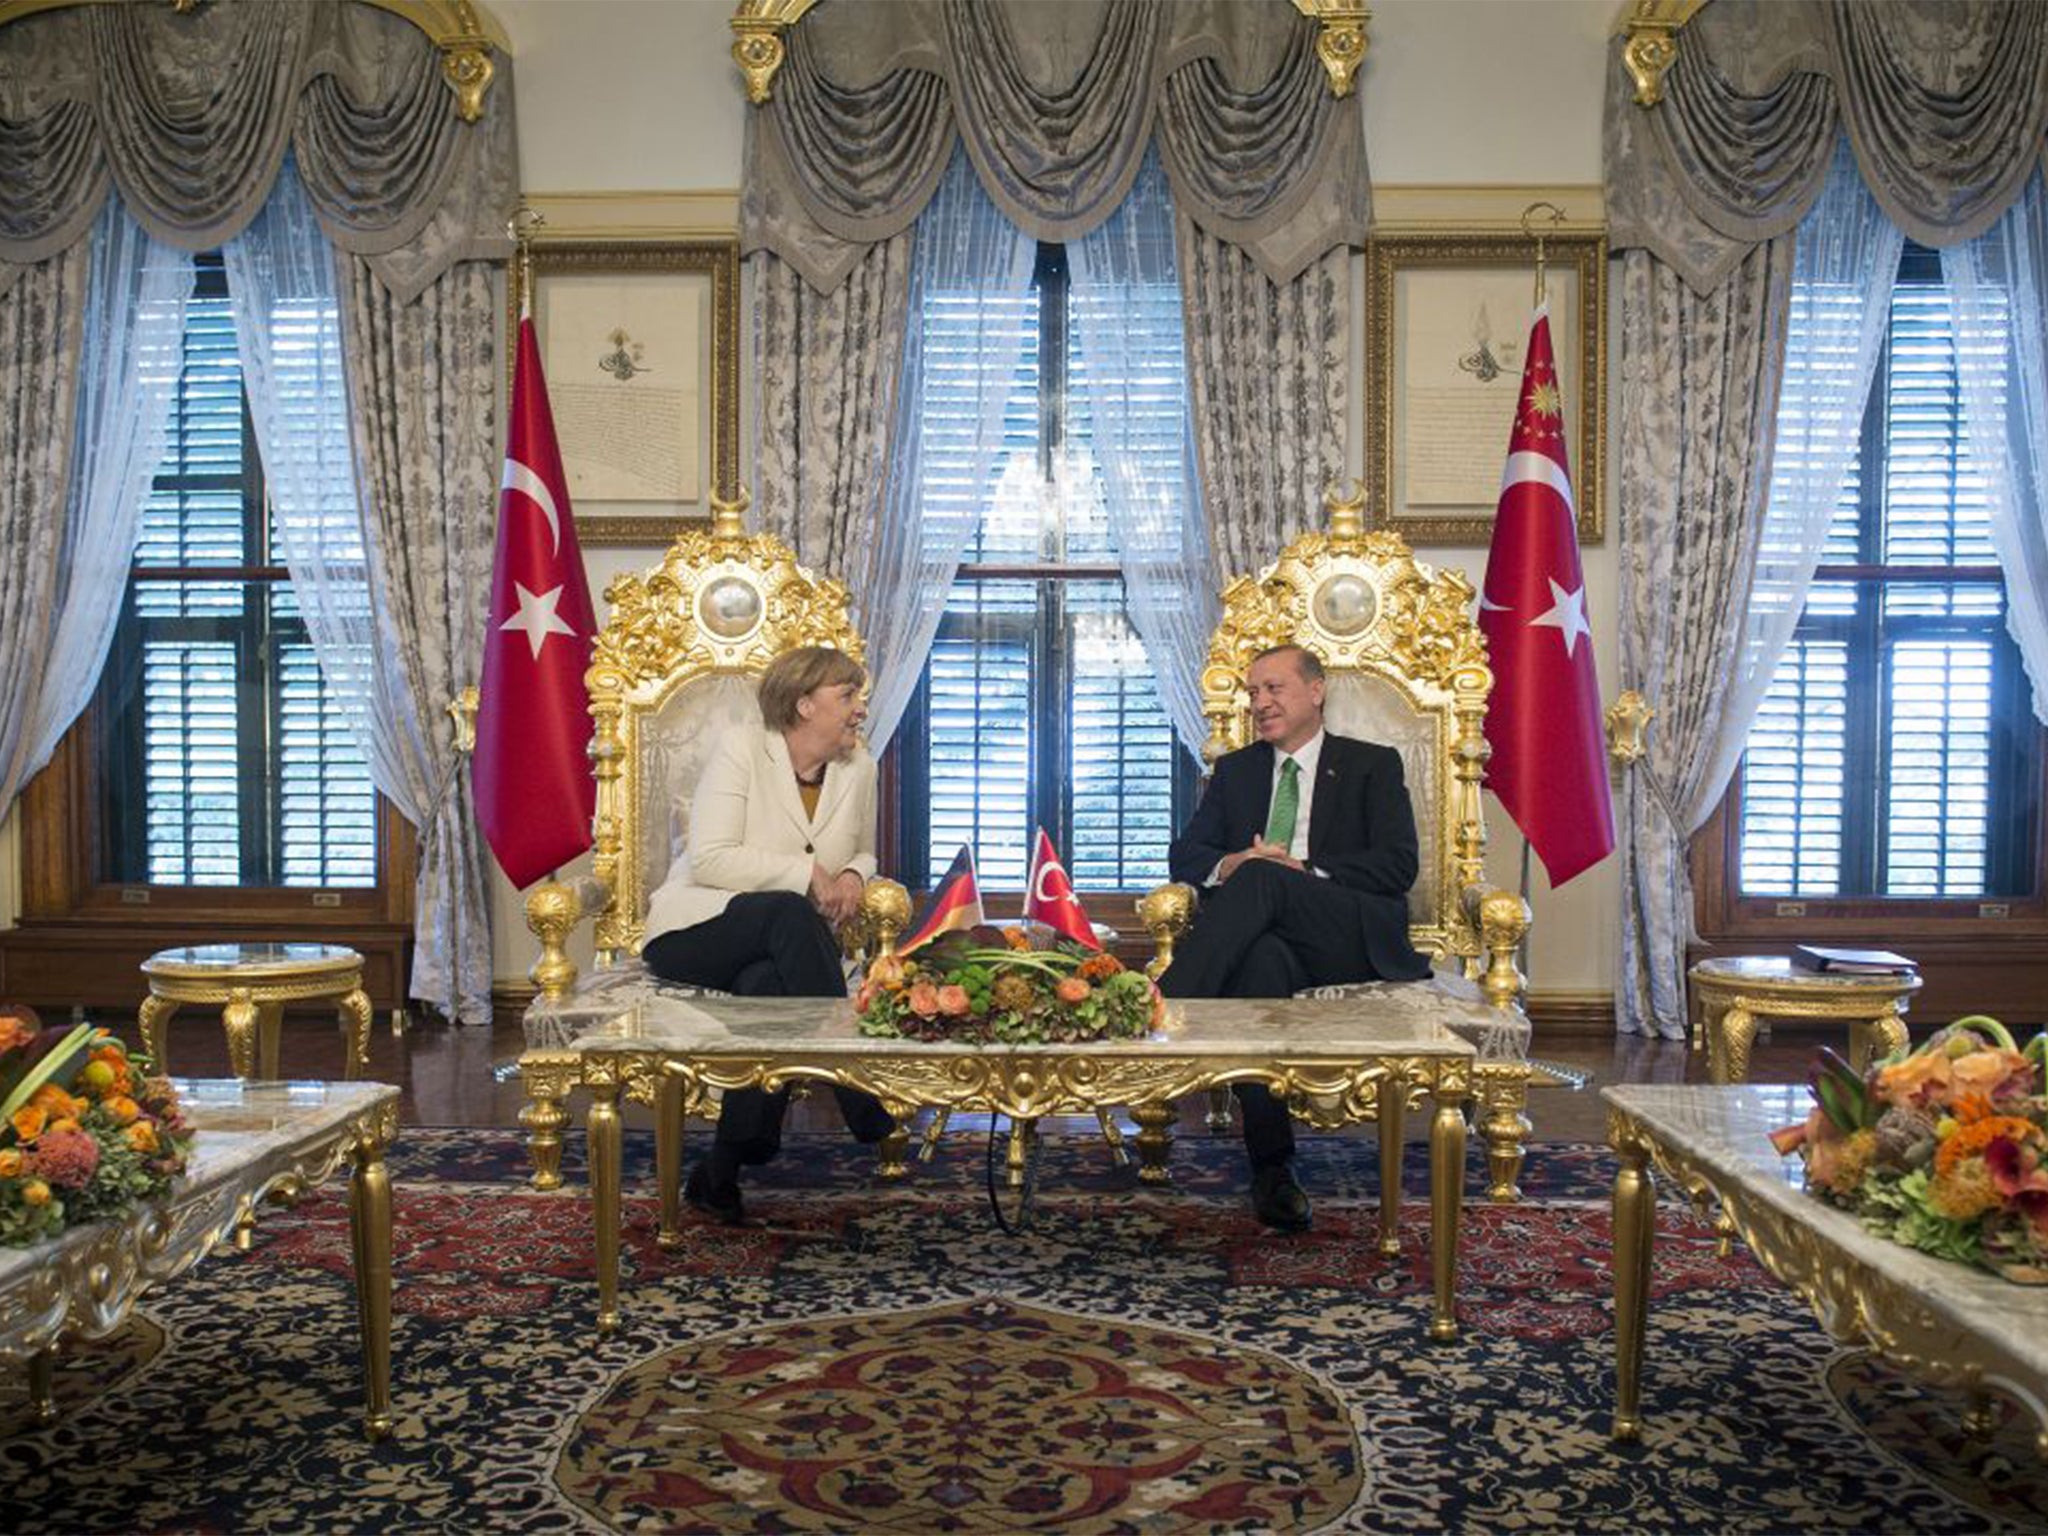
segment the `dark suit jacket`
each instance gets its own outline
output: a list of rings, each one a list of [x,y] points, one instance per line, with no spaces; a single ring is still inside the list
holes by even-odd
[[[1399,753],[1388,747],[1327,733],[1322,749],[1310,812],[1307,863],[1351,899],[1359,914],[1361,941],[1376,973],[1389,980],[1417,979],[1429,973],[1428,962],[1409,944],[1406,896],[1419,870],[1418,840]],[[1197,809],[1169,851],[1172,877],[1200,889],[1226,854],[1246,849],[1265,830],[1272,792],[1274,748],[1263,740],[1220,758]]]

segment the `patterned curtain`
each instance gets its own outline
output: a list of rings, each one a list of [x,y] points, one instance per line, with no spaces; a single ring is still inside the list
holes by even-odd
[[[378,652],[397,666],[377,668],[374,706],[379,785],[390,775],[398,807],[418,829],[419,861],[415,891],[416,958],[409,992],[462,1023],[489,1023],[491,978],[488,893],[466,761],[455,749],[447,702],[479,675],[492,558],[497,479],[500,310],[489,264],[458,262],[411,302],[402,304],[362,258],[350,257],[343,266],[342,320]]]
[[[1329,251],[1287,282],[1276,282],[1241,250],[1182,216],[1179,237],[1192,415],[1215,573],[1248,574],[1273,560],[1288,541],[1319,525],[1324,491],[1344,476],[1349,386],[1347,359],[1350,321],[1348,254],[1343,247]]]

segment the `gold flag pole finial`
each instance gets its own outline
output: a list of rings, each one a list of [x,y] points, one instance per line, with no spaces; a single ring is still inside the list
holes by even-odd
[[[1547,224],[1552,231],[1568,217],[1560,206],[1540,199],[1528,205],[1519,217],[1524,236],[1534,241],[1536,251],[1533,307],[1540,307],[1544,304],[1546,296],[1546,240],[1549,231],[1534,227],[1539,214],[1547,211]]]
[[[547,218],[521,199],[506,222],[506,232],[514,247],[512,278],[518,299],[518,311],[522,318],[529,316],[531,300],[531,241],[534,231],[545,226]]]

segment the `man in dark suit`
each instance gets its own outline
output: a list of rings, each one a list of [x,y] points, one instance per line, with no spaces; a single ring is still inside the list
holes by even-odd
[[[1159,984],[1169,998],[1286,997],[1306,987],[1376,979],[1411,980],[1427,976],[1430,965],[1409,943],[1406,894],[1418,873],[1418,838],[1399,755],[1388,747],[1328,734],[1323,727],[1324,672],[1318,657],[1292,644],[1263,652],[1248,666],[1246,681],[1258,742],[1220,758],[1195,813],[1170,850],[1170,872],[1202,894],[1197,916]],[[1310,1203],[1292,1173],[1294,1137],[1286,1105],[1261,1084],[1237,1087],[1257,1216],[1268,1226],[1296,1232],[1312,1224]]]

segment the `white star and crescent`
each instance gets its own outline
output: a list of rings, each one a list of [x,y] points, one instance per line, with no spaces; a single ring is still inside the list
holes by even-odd
[[[1584,610],[1584,585],[1569,592],[1554,579],[1546,578],[1553,598],[1553,607],[1530,621],[1530,627],[1551,627],[1559,630],[1567,649],[1568,658],[1574,656],[1578,636],[1590,636],[1590,628]]]
[[[575,638],[577,632],[556,611],[564,589],[560,584],[537,596],[523,584],[514,581],[519,611],[500,626],[501,632],[523,632],[527,637],[533,658],[538,661],[547,638],[555,633]]]
[[[530,467],[508,455],[505,463],[500,491],[515,491],[531,499],[546,518],[551,531],[554,553],[559,554],[561,541],[561,519],[553,494],[546,481]]]

